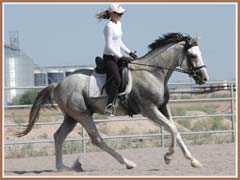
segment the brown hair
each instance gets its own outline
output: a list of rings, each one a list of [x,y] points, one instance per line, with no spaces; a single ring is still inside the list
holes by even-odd
[[[108,10],[104,11],[101,12],[96,14],[96,18],[99,20],[106,19],[110,19],[111,14],[110,14]]]

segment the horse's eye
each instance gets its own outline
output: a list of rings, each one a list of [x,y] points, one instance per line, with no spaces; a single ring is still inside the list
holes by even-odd
[[[193,54],[189,54],[190,58],[196,58],[197,56]]]

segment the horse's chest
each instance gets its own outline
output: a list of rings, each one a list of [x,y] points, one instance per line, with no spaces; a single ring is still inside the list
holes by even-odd
[[[154,81],[144,81],[141,83],[141,87],[139,89],[139,93],[141,97],[146,98],[146,99],[151,101],[155,104],[160,106],[161,105],[167,103],[169,97],[163,84],[153,80]]]
[[[158,89],[154,90],[152,101],[158,106],[164,106],[168,103],[169,99],[169,94],[167,90],[166,91],[165,87],[159,87]]]

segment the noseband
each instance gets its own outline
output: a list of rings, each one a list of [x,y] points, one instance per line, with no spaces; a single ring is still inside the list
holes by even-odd
[[[193,62],[191,60],[190,54],[188,51],[186,54],[188,66],[189,67],[189,71],[186,72],[190,75],[188,76],[196,77],[197,75],[197,70],[201,69],[202,68],[207,67],[205,65],[199,66],[194,66]]]
[[[197,71],[198,70],[207,66],[204,65],[200,66],[194,66],[193,62],[191,60],[191,54],[187,51],[191,48],[198,45],[197,43],[190,43],[190,40],[189,39],[185,41],[186,43],[184,47],[185,55],[183,59],[180,66],[180,68],[182,64],[184,59],[185,59],[185,57],[186,55],[187,61],[187,62],[189,69],[186,73],[190,75],[189,76],[196,78],[198,78]]]

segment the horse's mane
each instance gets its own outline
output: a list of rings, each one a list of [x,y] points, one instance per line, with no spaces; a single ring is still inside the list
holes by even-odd
[[[150,51],[152,51],[156,49],[156,48],[160,48],[168,44],[173,43],[177,43],[183,41],[188,41],[192,39],[192,37],[188,35],[184,36],[183,34],[179,33],[169,33],[165,34],[161,37],[160,37],[157,39],[147,47],[151,48],[150,49]]]

